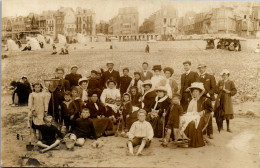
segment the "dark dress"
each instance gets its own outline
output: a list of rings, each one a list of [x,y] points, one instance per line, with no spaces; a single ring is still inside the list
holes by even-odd
[[[143,101],[142,101],[144,105],[143,109],[147,111],[145,112],[149,112],[150,108],[152,104],[155,100],[156,95],[157,95],[155,91],[151,91],[146,93],[143,95]]]
[[[87,103],[87,107],[90,111],[90,117],[93,122],[95,130],[96,135],[97,137],[101,137],[105,132],[106,131],[112,131],[113,129],[113,123],[110,119],[106,118],[99,118],[98,120],[97,116],[101,116],[106,114],[106,109],[104,105],[100,102],[99,101],[96,103],[98,107],[98,110],[96,107],[94,103],[90,101],[90,102]]]
[[[78,86],[78,82],[81,77],[82,79],[82,75],[80,74],[75,74],[69,73],[71,74],[67,74],[65,77],[65,79],[69,81],[70,85],[70,89],[71,88],[74,86]]]
[[[141,104],[142,104],[140,100],[142,96],[141,93],[137,93],[136,95],[129,94],[131,95],[131,99],[132,105],[137,107],[141,108]]]
[[[74,129],[76,122],[75,124],[76,119],[80,118],[80,115],[82,111],[82,107],[84,103],[81,99],[78,99],[74,100],[70,103],[68,108],[69,114],[70,116],[74,115],[73,119],[69,121],[71,122],[70,123],[72,130]]]
[[[194,147],[195,148],[205,146],[204,140],[203,137],[203,129],[206,129],[207,124],[211,115],[211,113],[213,110],[212,104],[210,100],[211,99],[209,99],[205,97],[201,97],[197,102],[197,111],[200,112],[204,110],[205,112],[205,113],[200,119],[197,129],[196,129],[194,121],[191,121],[186,128],[184,132],[185,132],[186,136],[190,139],[189,144],[190,147]]]
[[[154,137],[160,138],[162,137],[163,127],[163,116],[162,116],[164,112],[167,112],[169,108],[171,103],[171,99],[169,98],[168,98],[161,102],[158,102],[157,107],[156,106],[155,110],[159,110],[158,115],[157,117],[152,118],[150,113],[148,113],[147,120],[149,122],[150,122],[153,128],[154,132]],[[154,100],[151,105],[149,111],[150,112],[153,110],[156,103],[156,101]],[[165,120],[164,125],[166,125],[168,120],[169,114],[168,116],[169,112],[165,117]]]
[[[100,93],[102,92],[102,87],[99,80],[98,80],[94,78],[90,78],[89,81],[87,89],[88,89],[88,94],[89,94],[94,91],[96,91]]]
[[[30,84],[27,80],[26,82],[22,83],[21,82],[17,82],[16,88],[17,87],[15,92],[17,93],[18,99],[18,105],[21,106],[27,106],[28,104],[29,95],[32,91]]]

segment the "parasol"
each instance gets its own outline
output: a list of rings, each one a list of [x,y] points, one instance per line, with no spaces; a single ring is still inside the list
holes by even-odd
[[[217,97],[214,108],[214,116],[216,120],[217,128],[218,126],[218,131],[220,132],[223,126],[223,122],[224,118],[223,119],[224,113],[223,106],[220,104],[222,104],[222,100],[221,102],[220,99],[222,95],[222,90],[219,95]]]

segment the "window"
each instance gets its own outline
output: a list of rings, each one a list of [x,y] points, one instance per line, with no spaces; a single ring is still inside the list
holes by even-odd
[[[165,17],[164,20],[164,24],[166,24],[167,19]]]

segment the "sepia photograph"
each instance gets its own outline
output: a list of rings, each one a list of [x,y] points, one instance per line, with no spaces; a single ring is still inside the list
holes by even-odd
[[[1,13],[1,167],[113,167],[222,168],[260,168],[260,1],[167,0],[2,0]]]

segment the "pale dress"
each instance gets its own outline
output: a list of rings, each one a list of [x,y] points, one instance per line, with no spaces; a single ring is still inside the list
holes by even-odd
[[[43,125],[44,123],[43,119],[44,117],[44,111],[48,111],[49,99],[46,93],[45,92],[41,92],[37,93],[36,92],[33,92],[29,95],[29,99],[28,106],[30,110],[30,112],[34,111],[34,113],[32,115],[33,123],[36,125]]]

